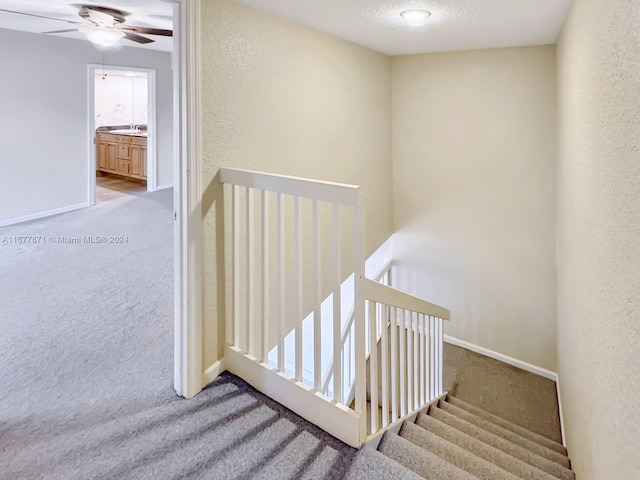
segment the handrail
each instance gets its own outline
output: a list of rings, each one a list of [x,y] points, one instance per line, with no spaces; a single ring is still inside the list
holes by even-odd
[[[440,306],[431,303],[401,291],[374,281],[365,278],[363,281],[363,293],[366,299],[371,300],[388,305],[443,319],[444,320],[450,320],[450,311]]]
[[[364,278],[362,284],[362,294],[368,307],[368,328],[370,345],[376,345],[380,337],[380,349],[372,348],[368,366],[371,406],[368,410],[368,431],[374,436],[380,429],[384,430],[399,419],[405,418],[422,408],[431,400],[442,393],[442,354],[443,322],[450,319],[450,312],[446,309],[390,287]]]
[[[248,170],[228,168],[222,167],[220,171],[220,182],[270,191],[322,201],[330,202],[354,207],[358,205],[358,193],[361,187],[353,185],[321,181],[297,177],[271,174]]]

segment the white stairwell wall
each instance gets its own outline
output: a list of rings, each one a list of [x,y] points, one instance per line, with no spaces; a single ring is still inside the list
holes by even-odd
[[[568,446],[577,477],[581,480],[617,479],[636,480],[640,477],[640,331],[640,180],[640,49],[638,45],[640,27],[640,5],[637,1],[617,0],[575,0],[558,43],[558,76],[560,135],[558,198],[558,326],[559,364]]]
[[[394,153],[393,162],[395,243],[398,265],[397,286],[448,307],[455,313],[447,335],[552,371],[557,371],[556,316],[556,99],[555,46],[541,46],[393,57],[392,63]]]

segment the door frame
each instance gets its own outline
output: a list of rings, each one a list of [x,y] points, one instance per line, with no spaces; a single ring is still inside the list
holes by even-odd
[[[157,173],[158,168],[157,157],[157,121],[156,69],[132,67],[117,65],[88,64],[88,92],[89,98],[88,102],[89,150],[89,173],[88,200],[90,205],[94,205],[96,201],[96,154],[95,133],[97,128],[95,106],[95,77],[102,69],[117,72],[137,72],[147,74],[148,98],[148,119],[147,124],[148,128],[147,155],[147,191],[152,192],[158,190]]]
[[[202,142],[201,128],[202,124],[200,50],[200,0],[161,0],[173,4],[174,12],[173,86],[174,96],[174,151],[176,160],[174,164],[174,282],[175,307],[174,326],[174,387],[178,395],[188,398],[195,396],[204,387],[203,358],[202,269],[203,261],[201,200],[202,196],[201,174]]]

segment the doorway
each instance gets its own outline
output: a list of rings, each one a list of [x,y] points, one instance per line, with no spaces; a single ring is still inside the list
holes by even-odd
[[[202,106],[200,95],[200,34],[200,2],[189,0],[159,0],[172,6],[173,12],[173,51],[172,55],[173,77],[173,160],[174,252],[174,390],[179,395],[189,399],[200,392],[205,384],[202,361],[203,342],[202,307],[202,272],[203,256],[202,231],[201,178],[200,174],[202,157],[201,122]],[[95,170],[95,148],[90,148],[89,156]],[[94,113],[92,112],[88,123],[93,123]],[[90,198],[95,198],[95,191],[90,191]],[[89,182],[89,190],[93,182]]]
[[[156,73],[154,69],[92,64],[88,65],[89,146],[89,161],[88,196],[91,204],[131,192],[145,190],[151,192],[158,190],[157,175],[158,164],[157,160]]]

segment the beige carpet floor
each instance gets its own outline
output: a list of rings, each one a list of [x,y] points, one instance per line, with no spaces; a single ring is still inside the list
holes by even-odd
[[[561,442],[561,434],[556,386],[555,382],[504,363],[449,344],[445,344],[444,355],[443,387],[458,398],[468,403],[555,441]]]

